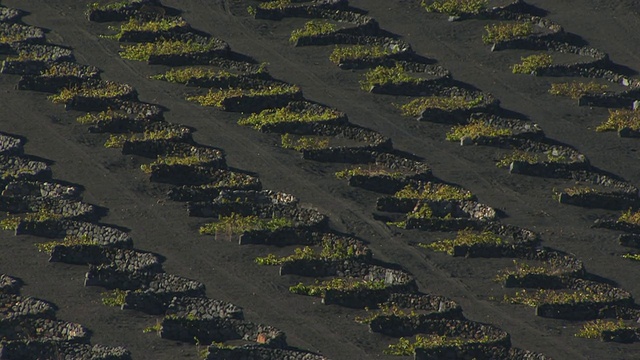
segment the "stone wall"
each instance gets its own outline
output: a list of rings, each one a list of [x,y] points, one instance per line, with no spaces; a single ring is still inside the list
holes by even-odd
[[[206,360],[243,360],[247,359],[258,360],[271,360],[276,359],[299,360],[327,360],[327,358],[323,356],[311,353],[291,349],[280,349],[254,345],[245,345],[241,346],[228,347],[223,348],[215,346],[210,346],[207,351]]]

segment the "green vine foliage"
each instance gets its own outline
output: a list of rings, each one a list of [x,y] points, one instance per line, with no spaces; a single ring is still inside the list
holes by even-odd
[[[95,124],[101,122],[109,122],[121,119],[127,119],[126,115],[122,113],[115,111],[110,109],[100,112],[96,114],[92,113],[87,113],[86,115],[75,118],[77,122],[84,125],[90,125]]]
[[[337,179],[346,179],[355,176],[366,176],[371,177],[380,176],[389,177],[393,179],[400,179],[404,177],[403,173],[399,171],[391,171],[387,169],[377,168],[372,168],[354,167],[356,168],[346,169],[336,172],[335,175]]]
[[[413,317],[419,316],[415,310],[408,311],[399,307],[397,304],[392,302],[393,303],[384,303],[378,304],[378,309],[374,311],[368,308],[364,308],[367,312],[367,316],[363,317],[356,317],[355,320],[356,322],[364,324],[369,324],[374,320],[380,317],[394,316],[402,318]]]
[[[201,79],[207,79],[211,80],[224,79],[237,78],[241,75],[233,74],[225,70],[219,70],[202,67],[185,67],[183,68],[173,68],[162,74],[151,76],[153,79],[166,81],[168,82],[185,84],[190,81]]]
[[[621,129],[628,128],[636,131],[640,130],[640,110],[620,109],[616,109],[614,110],[609,110],[609,116],[607,120],[596,128],[596,131],[600,132],[609,131],[620,131]]]
[[[312,20],[305,23],[304,27],[301,29],[297,29],[292,31],[289,41],[294,43],[302,37],[307,37],[328,34],[335,32],[337,28],[335,25],[327,21]]]
[[[557,83],[551,84],[551,87],[549,91],[550,94],[558,96],[563,96],[571,98],[576,100],[585,95],[602,94],[608,90],[609,86],[605,84],[600,84],[596,82],[582,82],[572,81],[574,82],[561,83]]]
[[[474,195],[470,192],[459,187],[454,186],[442,183],[438,183],[426,182],[428,183],[413,184],[409,184],[392,196],[399,199],[413,199],[437,201],[450,200],[470,200],[474,198]]]
[[[117,289],[101,293],[103,305],[112,306],[118,307],[124,305],[127,292],[128,291]]]
[[[219,44],[216,39],[211,39],[209,42],[203,43],[191,40],[186,41],[180,40],[171,40],[163,39],[155,42],[134,44],[128,45],[123,45],[120,54],[121,57],[128,60],[141,61],[148,61],[151,55],[180,55],[204,53],[214,50]]]
[[[620,217],[618,219],[619,222],[623,222],[628,223],[634,225],[640,225],[640,211],[633,211],[631,208],[626,211],[622,213]]]
[[[290,0],[274,0],[272,1],[262,2],[257,6],[260,8],[268,10],[273,9],[283,9],[290,5],[292,1]]]
[[[353,278],[335,278],[330,280],[321,282],[317,281],[315,285],[304,285],[303,283],[299,283],[296,285],[289,288],[290,292],[301,295],[314,296],[324,296],[324,293],[328,290],[333,290],[346,291],[366,289],[371,290],[380,290],[386,287],[384,280],[365,280]]]
[[[496,276],[495,280],[499,282],[505,281],[509,276],[514,276],[520,278],[529,275],[560,275],[563,271],[562,269],[557,267],[552,264],[547,264],[547,266],[533,266],[526,263],[520,262],[513,260],[514,266],[515,264],[515,269],[509,269],[503,270]]]
[[[421,79],[410,76],[405,70],[402,64],[397,63],[394,67],[389,67],[379,66],[366,72],[365,75],[365,79],[360,81],[361,90],[369,91],[376,86],[383,86],[392,84],[396,85],[405,84],[412,84],[419,83]]]
[[[450,255],[454,255],[454,248],[458,246],[472,246],[476,245],[495,246],[499,246],[504,244],[507,242],[494,233],[486,231],[480,233],[466,229],[458,232],[456,238],[440,240],[429,244],[419,244],[419,246],[438,252],[444,252]]]
[[[122,36],[129,32],[151,32],[156,33],[164,31],[169,31],[180,28],[188,28],[189,24],[182,18],[162,18],[150,21],[145,21],[134,18],[130,18],[129,21],[121,25],[119,29],[114,27],[109,28],[113,30],[118,30],[118,34],[103,36],[101,37],[119,40],[123,37]]]
[[[640,254],[635,254],[627,253],[629,254],[625,254],[622,256],[623,258],[635,261],[640,261]]]
[[[533,55],[526,57],[521,58],[522,63],[513,65],[512,70],[513,74],[532,74],[541,69],[551,66],[553,62],[553,57],[548,54],[542,54],[538,55]]]
[[[531,292],[526,290],[517,291],[513,296],[507,295],[504,296],[504,301],[513,304],[521,304],[534,307],[544,304],[575,304],[589,302],[604,302],[611,301],[612,297],[608,294],[600,292],[588,287],[584,289],[573,291],[561,291],[541,289]]]
[[[583,325],[582,329],[574,335],[577,337],[593,339],[597,339],[602,337],[603,332],[608,331],[630,330],[634,329],[634,328],[625,324],[623,320],[613,321],[609,321],[600,319],[596,319],[598,320],[588,322]]]
[[[183,136],[183,132],[178,129],[162,129],[164,130],[150,131],[148,130],[141,134],[119,135],[111,135],[107,140],[104,145],[105,147],[110,148],[119,148],[123,147],[124,143],[128,141],[142,141],[165,140],[169,140],[179,138]]]
[[[448,134],[447,132],[446,139],[449,141],[459,141],[464,137],[469,137],[472,139],[476,139],[480,137],[492,137],[492,138],[512,135],[512,130],[508,128],[502,128],[480,120],[472,120],[467,124],[454,126]]]
[[[294,94],[300,92],[300,89],[297,85],[284,84],[274,84],[267,86],[261,86],[249,89],[231,88],[217,91],[211,90],[205,95],[193,96],[186,97],[187,100],[196,102],[203,106],[211,106],[223,109],[225,100],[231,98],[236,98],[246,96],[250,97]]]
[[[454,16],[458,16],[466,13],[471,14],[478,14],[488,6],[488,0],[435,0],[429,4],[427,1],[423,0],[421,5],[429,12],[442,13]]]
[[[162,323],[159,321],[157,321],[155,325],[147,327],[143,329],[143,333],[149,333],[154,332],[158,334],[162,331]]]
[[[348,244],[343,240],[336,241],[324,239],[321,244],[321,248],[320,252],[308,246],[301,248],[297,248],[294,250],[294,254],[284,257],[278,257],[273,254],[269,254],[265,257],[259,257],[255,259],[255,262],[260,265],[282,265],[283,263],[298,260],[314,260],[318,259],[331,261],[336,260],[344,260],[354,258],[357,254],[357,246]]]
[[[141,170],[149,175],[153,170],[154,166],[161,165],[165,165],[172,166],[176,165],[193,166],[199,166],[212,160],[208,157],[197,155],[193,155],[191,156],[169,156],[165,157],[159,156],[156,161],[155,161],[150,164],[145,164],[141,165]]]
[[[596,193],[598,190],[594,188],[586,186],[575,186],[573,187],[565,188],[564,191],[567,195],[574,196]]]
[[[355,46],[335,47],[330,56],[330,61],[336,64],[340,64],[348,60],[382,59],[398,52],[397,48],[391,49],[387,47],[375,45],[376,46],[354,45]]]
[[[413,100],[406,104],[400,105],[396,105],[400,110],[402,115],[414,117],[420,116],[422,112],[428,109],[438,109],[446,111],[461,110],[471,109],[480,105],[486,100],[481,95],[474,98],[470,98],[463,96],[453,95],[455,96],[431,96],[418,98]]]
[[[219,232],[234,233],[240,233],[253,230],[264,230],[275,231],[282,228],[293,226],[292,220],[276,217],[268,220],[262,219],[254,215],[244,216],[234,213],[229,216],[220,217],[218,222],[205,224],[200,229],[200,234],[207,235],[214,235]]]
[[[120,0],[118,1],[110,2],[106,4],[101,4],[101,2],[97,2],[89,3],[88,6],[90,10],[118,10],[135,3],[140,3],[142,0]]]
[[[529,36],[533,33],[533,25],[529,22],[519,22],[515,23],[508,23],[494,24],[485,26],[486,34],[481,38],[485,44],[494,44],[500,42],[512,40],[518,38]]]
[[[66,246],[89,245],[98,245],[97,241],[91,238],[87,234],[83,234],[82,236],[73,235],[69,235],[65,237],[62,241],[54,241],[42,243],[35,244],[39,251],[46,253],[51,253],[54,247],[60,245]]]
[[[131,87],[125,84],[124,84],[109,81],[102,83],[98,86],[94,86],[86,83],[80,86],[65,88],[63,89],[57,94],[49,96],[49,99],[54,103],[65,103],[71,100],[77,96],[102,99],[107,98],[114,98],[125,95],[131,92]]]
[[[281,146],[286,149],[293,149],[297,151],[310,150],[314,150],[325,149],[329,147],[329,140],[316,137],[311,137],[303,136],[296,139],[290,134],[285,134],[281,136]]]
[[[423,336],[421,335],[416,335],[414,342],[403,337],[399,339],[398,343],[389,345],[388,349],[386,350],[384,354],[402,356],[407,356],[414,355],[416,348],[429,349],[443,347],[459,347],[471,344],[480,344],[490,342],[491,338],[487,336],[484,336],[479,339],[469,339],[436,335]]]
[[[32,222],[42,222],[52,220],[59,220],[63,218],[63,216],[48,209],[40,209],[38,212],[28,213],[23,216],[18,216],[10,214],[7,214],[7,217],[0,222],[0,227],[4,230],[16,230],[18,226],[21,221]]]
[[[534,164],[540,162],[540,157],[535,153],[519,150],[518,150],[506,155],[500,160],[495,165],[500,168],[505,168],[509,167],[512,162],[516,161],[525,162],[530,164]]]
[[[259,113],[255,113],[246,118],[242,118],[238,121],[238,125],[251,126],[258,129],[265,125],[283,123],[294,123],[292,122],[309,123],[335,120],[342,114],[334,109],[326,108],[322,108],[321,110],[311,109],[294,110],[289,107],[282,107],[280,108],[263,110]]]
[[[433,211],[429,205],[427,204],[421,204],[421,205],[408,214],[407,213],[407,218],[424,219],[431,219],[433,216]]]

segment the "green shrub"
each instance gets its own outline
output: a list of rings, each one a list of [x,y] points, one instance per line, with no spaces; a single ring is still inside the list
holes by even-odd
[[[263,125],[294,122],[301,122],[308,123],[334,120],[342,115],[339,111],[324,107],[319,111],[308,109],[304,109],[300,111],[295,111],[288,107],[283,107],[281,108],[264,110],[259,113],[255,113],[245,118],[241,118],[238,122],[239,125],[252,126],[257,129],[260,129]]]
[[[26,174],[32,174],[33,170],[27,167],[11,167],[13,168],[6,169],[0,176],[2,180],[16,179],[20,177],[21,175]]]
[[[20,217],[11,215],[12,214],[7,213],[6,218],[0,221],[0,228],[3,230],[8,230],[15,231],[20,223],[21,219]]]
[[[519,150],[518,150],[506,155],[500,160],[495,165],[500,168],[504,168],[509,167],[512,162],[516,161],[525,162],[531,164],[538,163],[540,160],[538,154],[530,152]]]
[[[260,8],[268,10],[273,9],[283,9],[290,5],[291,5],[291,0],[276,0],[272,1],[262,2],[257,6]]]
[[[539,55],[533,55],[526,57],[521,58],[522,63],[513,65],[512,70],[513,74],[531,74],[540,69],[548,67],[553,64],[553,59],[551,55],[545,54],[541,54]]]
[[[240,233],[253,230],[264,230],[275,231],[282,228],[294,226],[291,220],[284,218],[274,218],[267,220],[262,219],[254,215],[244,216],[234,213],[229,216],[220,217],[218,221],[214,223],[208,223],[202,226],[199,231],[201,235],[214,235],[219,232],[236,233]]]
[[[182,18],[161,18],[156,20],[148,21],[144,21],[132,18],[126,23],[122,24],[120,28],[121,32],[132,31],[147,31],[152,32],[167,31],[179,27],[189,27],[188,23]]]
[[[306,22],[302,29],[297,29],[292,31],[289,41],[295,43],[299,38],[304,37],[319,35],[327,34],[332,33],[336,31],[336,26],[329,22],[325,21],[313,20]]]
[[[402,318],[415,317],[418,315],[414,309],[409,312],[402,309],[395,303],[382,303],[378,304],[378,308],[376,311],[372,311],[368,308],[364,308],[366,309],[368,315],[365,317],[356,316],[355,321],[362,324],[369,324],[377,318],[385,316],[393,316]]]
[[[398,49],[391,49],[387,47],[377,45],[375,46],[353,45],[355,46],[335,47],[329,58],[333,63],[338,64],[342,63],[346,60],[363,60],[367,59],[371,60],[376,59],[381,59],[390,55],[397,53]]]
[[[208,43],[203,43],[191,40],[186,41],[180,40],[170,40],[165,39],[154,42],[125,45],[121,46],[120,56],[125,59],[139,61],[148,61],[151,55],[181,55],[203,53],[213,50],[219,45],[218,40],[212,38]]]
[[[382,169],[355,167],[356,168],[346,169],[342,170],[335,173],[336,179],[343,179],[348,178],[354,176],[369,176],[367,177],[384,176],[389,177],[395,179],[401,179],[404,175],[403,173],[398,171],[394,172],[390,171],[387,169]]]
[[[95,240],[88,237],[90,236],[83,234],[82,236],[70,235],[66,236],[62,241],[54,241],[43,243],[34,244],[40,252],[51,253],[54,247],[60,245],[65,246],[88,245],[96,245],[99,243]]]
[[[155,325],[147,327],[143,329],[143,333],[149,333],[154,332],[158,334],[162,331],[162,323],[159,321],[157,321]]]
[[[217,91],[211,90],[205,95],[187,97],[187,100],[196,102],[203,106],[211,106],[219,108],[224,108],[224,101],[229,98],[248,96],[250,97],[259,96],[285,95],[298,93],[300,89],[297,85],[284,84],[276,84],[268,86],[260,86],[256,88],[249,89],[231,88]]]
[[[526,290],[517,291],[513,296],[505,295],[503,301],[514,304],[521,304],[534,307],[544,304],[572,304],[588,302],[604,302],[613,300],[608,294],[599,292],[590,288],[584,288],[586,289],[568,292],[552,290],[540,289],[533,292],[529,292]]]
[[[76,65],[68,63],[49,63],[47,68],[41,71],[40,74],[41,76],[52,77],[56,77],[73,76],[77,77],[86,76],[94,76],[98,74],[98,72],[93,70],[94,69],[81,70],[79,65]]]
[[[555,150],[549,150],[545,152],[547,162],[565,162],[568,160],[566,156],[560,152],[558,152]]]
[[[413,199],[437,201],[450,200],[468,200],[473,199],[474,195],[470,192],[461,188],[442,183],[434,183],[428,182],[423,184],[409,184],[393,195],[395,198],[404,199]]]
[[[582,186],[575,186],[573,187],[565,188],[564,191],[567,194],[571,196],[582,195],[596,192],[599,190],[590,187]]]
[[[384,280],[365,280],[354,278],[335,278],[330,280],[321,282],[317,281],[315,285],[304,285],[302,282],[290,287],[289,291],[295,294],[311,296],[324,296],[324,293],[328,290],[336,290],[345,291],[366,289],[371,290],[380,290],[386,287]]]
[[[640,225],[640,211],[634,211],[630,208],[621,215],[618,219],[619,222],[624,222],[635,225]]]
[[[529,36],[533,33],[533,25],[529,22],[519,22],[517,23],[504,23],[489,25],[485,26],[485,31],[488,33],[481,38],[485,44],[492,44],[517,38]]]
[[[237,172],[228,172],[228,175],[223,179],[211,184],[202,185],[201,188],[242,188],[253,185],[256,185],[260,183],[258,178]]]
[[[125,300],[127,292],[128,291],[117,289],[101,293],[102,301],[103,304],[109,306],[121,306],[125,304]]]
[[[314,150],[325,149],[329,147],[329,140],[315,137],[309,137],[303,136],[295,139],[289,134],[285,134],[281,136],[281,146],[286,149],[293,149],[297,151],[308,150]]]
[[[554,188],[553,191],[552,198],[557,201],[560,201],[560,197],[562,193],[566,194],[570,196],[577,196],[595,193],[599,191],[594,188],[586,186],[575,186],[573,187],[566,188],[561,192]]]
[[[18,50],[19,52],[18,56],[7,56],[6,61],[19,61],[23,62],[28,61],[46,61],[50,60],[50,55],[40,55],[33,52],[22,51]]]
[[[609,131],[618,131],[624,128],[629,128],[633,130],[640,130],[640,111],[636,110],[622,109],[618,109],[614,110],[609,110],[609,116],[607,120],[596,128],[596,131],[600,132]]]
[[[104,35],[100,37],[119,40],[128,32],[152,32],[156,33],[164,31],[169,31],[178,28],[186,28],[190,26],[183,18],[160,18],[156,20],[147,21],[131,18],[127,22],[121,25],[120,28],[110,26],[110,30],[118,30],[118,33],[113,35]]]
[[[227,71],[201,67],[185,67],[183,68],[173,68],[166,72],[167,73],[152,76],[151,78],[175,83],[180,83],[184,84],[191,80],[202,79],[207,79],[211,80],[235,78],[239,77],[239,75],[233,74]]]
[[[469,137],[473,139],[476,139],[480,137],[496,137],[512,135],[512,130],[508,128],[502,128],[492,124],[479,120],[473,120],[465,125],[460,125],[454,126],[446,136],[446,139],[450,141],[459,141],[464,137]]]
[[[152,171],[154,165],[158,165],[162,164],[170,166],[176,165],[197,166],[210,161],[211,159],[208,157],[197,155],[190,156],[169,156],[165,157],[159,156],[156,161],[149,164],[145,164],[141,165],[141,170],[149,175]]]
[[[215,341],[211,343],[211,346],[221,349],[234,349],[238,347],[236,346],[228,344],[225,344],[221,342],[215,342]]]
[[[407,218],[424,219],[431,219],[433,216],[433,212],[431,208],[428,204],[420,204],[420,206],[417,206],[413,211],[408,214],[407,213]]]
[[[95,124],[102,121],[111,121],[119,118],[123,118],[127,117],[123,114],[115,111],[109,108],[108,110],[97,113],[99,114],[87,113],[86,115],[75,118],[77,122],[84,125],[90,125]]]
[[[30,36],[26,33],[18,32],[17,33],[11,34],[0,34],[0,44],[9,44],[23,41],[28,40]]]
[[[597,320],[588,322],[584,324],[581,330],[574,335],[577,337],[594,339],[601,338],[603,331],[616,331],[621,330],[634,329],[634,328],[626,325],[623,320],[613,321],[608,321],[597,319]]]
[[[513,260],[514,266],[515,264],[515,269],[509,269],[503,270],[496,276],[495,280],[500,282],[506,280],[510,276],[515,276],[519,278],[529,275],[558,275],[562,273],[564,269],[549,264],[549,266],[531,266],[531,265]]]
[[[376,86],[382,86],[390,84],[418,83],[420,79],[410,76],[401,64],[397,64],[393,67],[389,67],[379,66],[366,72],[365,75],[365,79],[360,81],[361,90],[362,89],[366,91],[371,91],[372,87]]]
[[[57,94],[48,97],[53,103],[65,103],[73,99],[74,97],[79,96],[93,98],[114,98],[128,94],[133,90],[129,85],[125,84],[108,81],[106,81],[97,86],[90,85],[86,83],[76,87],[64,88]]]
[[[325,239],[321,244],[321,249],[320,253],[308,246],[301,248],[297,248],[294,250],[294,254],[284,257],[279,258],[273,254],[269,254],[265,257],[259,257],[255,259],[255,262],[260,265],[281,265],[286,262],[303,259],[308,260],[320,259],[325,260],[343,260],[355,257],[357,252],[357,246],[348,244],[343,240],[333,241]]]
[[[18,226],[21,221],[32,222],[42,222],[52,220],[59,220],[64,217],[60,214],[55,213],[48,209],[41,209],[37,212],[28,213],[23,216],[24,217],[8,214],[7,213],[7,217],[0,222],[0,227],[4,230],[16,230]]]
[[[624,253],[623,258],[635,261],[640,261],[640,254],[634,254],[628,253],[630,254],[625,254]]]
[[[169,140],[177,138],[183,136],[183,132],[178,129],[162,129],[164,130],[150,131],[148,130],[141,134],[119,135],[111,135],[109,139],[105,142],[104,146],[108,148],[121,148],[126,141],[138,141],[161,140]]]
[[[439,252],[445,252],[450,255],[454,255],[454,247],[459,246],[472,246],[476,245],[497,246],[505,244],[505,240],[493,233],[488,231],[484,231],[479,233],[469,230],[460,230],[455,239],[447,239],[441,240],[428,244],[420,244],[418,246]]]
[[[403,337],[399,339],[398,343],[389,345],[388,349],[383,352],[388,355],[405,356],[410,356],[415,354],[415,349],[429,349],[443,347],[460,347],[465,345],[486,343],[492,340],[489,336],[484,336],[479,339],[468,339],[456,337],[450,337],[443,335],[430,335],[426,336],[416,335],[414,343]]]
[[[463,96],[451,96],[447,97],[441,96],[430,96],[428,97],[423,97],[415,99],[408,103],[400,106],[396,105],[400,109],[403,116],[410,116],[414,117],[419,116],[427,109],[431,108],[436,109],[440,109],[445,111],[449,111],[461,109],[469,109],[481,105],[484,101],[484,96],[479,96],[475,98],[469,99]]]
[[[510,154],[505,155],[502,159],[496,163],[496,166],[500,168],[505,168],[510,166],[512,162],[516,161],[520,161],[525,162],[529,164],[534,164],[538,163],[542,161],[547,162],[562,162],[567,161],[567,157],[561,154],[557,153],[553,150],[548,151],[544,153],[545,157],[542,157],[542,154],[535,153],[527,151],[520,150],[516,150]]]
[[[605,92],[609,87],[605,84],[599,84],[595,82],[581,82],[573,81],[566,83],[558,83],[552,84],[549,93],[553,95],[569,97],[573,99],[578,99],[584,95],[593,94],[600,94]]]
[[[88,4],[88,7],[92,10],[118,10],[127,6],[134,3],[138,3],[141,1],[139,0],[119,0],[102,5],[100,2],[95,2]]]
[[[486,8],[488,4],[488,0],[435,0],[430,4],[423,0],[422,4],[428,12],[442,13],[454,16],[458,16],[465,13],[477,14]]]

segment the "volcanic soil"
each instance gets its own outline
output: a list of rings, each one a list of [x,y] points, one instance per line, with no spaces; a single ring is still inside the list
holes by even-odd
[[[120,59],[118,43],[96,36],[109,31],[106,24],[89,23],[85,15],[86,1],[5,0],[1,4],[29,11],[23,22],[46,29],[49,42],[71,46],[79,63],[100,67],[103,78],[134,85],[143,101],[167,106],[166,120],[195,127],[195,141],[223,149],[230,166],[258,174],[265,188],[291,193],[330,216],[333,228],[366,239],[378,259],[399,264],[415,276],[423,292],[444,295],[460,303],[468,319],[490,323],[510,332],[513,346],[544,353],[556,359],[638,359],[640,344],[607,343],[574,337],[580,323],[535,317],[532,308],[501,303],[505,290],[492,280],[498,270],[512,263],[509,259],[457,259],[410,245],[429,238],[429,232],[400,231],[372,218],[377,194],[349,187],[332,175],[343,166],[305,161],[297,153],[279,148],[279,137],[236,125],[239,115],[202,107],[184,100],[186,87],[148,79],[167,68]],[[15,90],[17,76],[1,75],[0,80],[0,130],[26,137],[25,153],[52,161],[53,177],[84,186],[84,200],[110,209],[101,222],[130,229],[136,248],[164,255],[166,271],[204,282],[209,297],[228,301],[243,307],[246,319],[275,326],[285,331],[290,345],[338,359],[395,358],[381,353],[393,339],[369,332],[353,318],[363,312],[322,305],[318,299],[290,294],[286,289],[299,279],[279,276],[278,269],[255,266],[253,259],[274,250],[261,246],[239,246],[235,240],[198,236],[197,229],[203,219],[188,218],[183,204],[166,200],[166,186],[151,183],[138,168],[147,160],[102,147],[105,135],[90,134],[73,119],[81,113],[65,110],[47,100],[45,94]],[[546,246],[572,253],[583,260],[589,273],[614,282],[638,298],[640,289],[638,265],[619,256],[627,251],[617,243],[615,232],[589,228],[595,218],[616,213],[562,205],[551,199],[552,189],[565,187],[568,182],[511,174],[494,166],[497,149],[462,147],[443,138],[449,127],[402,117],[392,104],[405,98],[364,93],[358,86],[362,72],[339,69],[328,60],[332,46],[294,48],[287,42],[291,30],[304,22],[300,18],[277,21],[255,20],[246,13],[246,0],[162,0],[163,4],[178,9],[192,26],[228,42],[234,51],[267,63],[273,77],[301,86],[306,97],[346,112],[352,122],[378,131],[392,139],[395,148],[420,156],[433,168],[435,176],[468,189],[482,202],[501,210],[506,216],[500,221],[539,231]],[[409,42],[417,53],[434,60],[451,71],[454,78],[497,96],[503,108],[518,113],[541,125],[548,137],[577,148],[597,167],[618,175],[640,186],[639,140],[619,138],[615,133],[596,133],[593,128],[607,117],[606,109],[578,107],[575,101],[550,96],[547,91],[553,79],[511,74],[510,64],[517,63],[525,51],[492,52],[480,40],[486,21],[447,22],[445,16],[426,13],[416,0],[351,0],[350,5],[368,12],[386,30]],[[3,232],[0,271],[20,278],[26,283],[21,293],[53,301],[59,308],[57,318],[82,323],[92,331],[92,343],[127,347],[136,359],[164,359],[197,358],[196,347],[141,332],[159,318],[101,305],[100,289],[82,287],[86,267],[47,262],[47,257],[32,246],[43,239]],[[613,61],[637,71],[640,60],[640,5],[630,0],[528,0],[548,12],[548,17],[594,46],[607,52]]]

